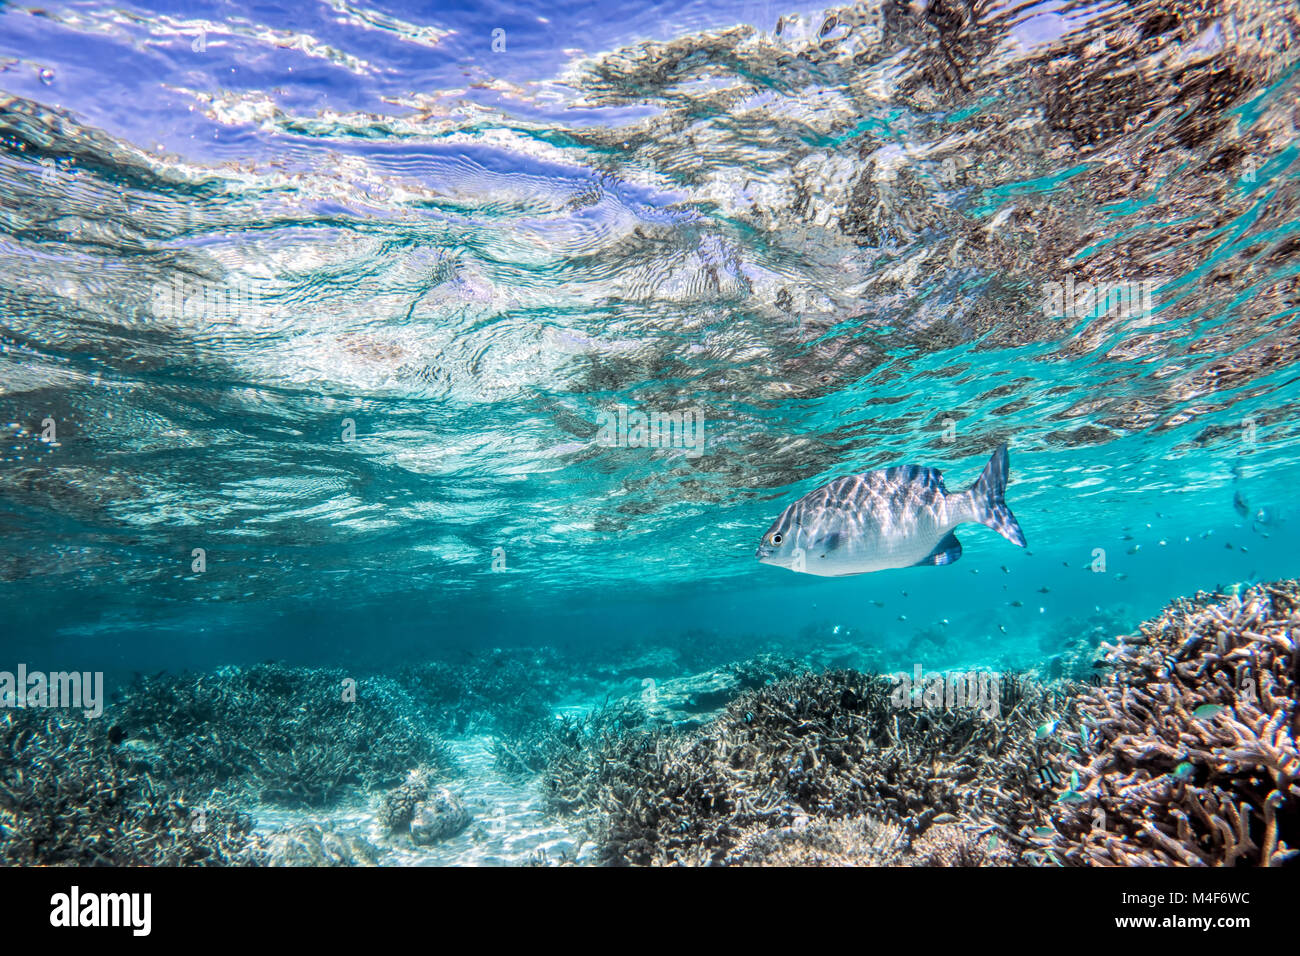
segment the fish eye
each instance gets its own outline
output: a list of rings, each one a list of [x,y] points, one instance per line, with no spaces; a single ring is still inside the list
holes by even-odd
[[[771,534],[771,543],[775,545],[781,545],[783,537],[779,532]]]

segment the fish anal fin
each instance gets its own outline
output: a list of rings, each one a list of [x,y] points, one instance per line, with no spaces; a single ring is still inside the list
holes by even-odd
[[[938,543],[931,553],[913,566],[938,566],[951,564],[958,560],[962,553],[962,546],[951,530]]]

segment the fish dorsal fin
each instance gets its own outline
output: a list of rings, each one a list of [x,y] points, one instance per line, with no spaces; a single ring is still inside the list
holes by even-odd
[[[949,532],[939,542],[931,553],[922,560],[917,562],[914,566],[938,566],[951,564],[958,560],[962,553],[962,548],[960,543],[953,532]]]

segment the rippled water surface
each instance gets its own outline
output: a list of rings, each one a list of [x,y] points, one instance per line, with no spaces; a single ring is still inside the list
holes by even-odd
[[[823,622],[898,639],[951,627],[953,659],[1098,611],[1128,620],[1195,589],[1295,574],[1297,448],[1299,12],[1291,2],[869,3],[829,10],[772,3],[375,4],[330,0],[280,10],[240,3],[7,5],[0,10],[0,593],[11,646],[96,648],[126,666],[391,652],[443,641],[594,640],[685,630],[794,632]],[[796,576],[753,560],[759,536],[786,504],[834,476],[907,461],[935,465],[965,488],[1000,441],[1011,445],[1011,502],[1030,543],[1024,552],[980,528],[968,529],[961,563],[838,580]],[[600,415],[620,408],[699,421],[693,447],[609,447]],[[1142,293],[1117,306],[1081,293],[1118,284]]]

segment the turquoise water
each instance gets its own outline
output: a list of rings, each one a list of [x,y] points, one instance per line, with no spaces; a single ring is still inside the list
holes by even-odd
[[[291,15],[236,3],[177,9],[89,4],[0,10],[0,592],[6,660],[129,674],[264,661],[386,669],[432,656],[513,645],[559,646],[579,662],[666,643],[812,650],[846,635],[901,667],[1040,662],[1089,617],[1116,633],[1195,590],[1295,576],[1297,174],[1295,14],[1287,3],[1164,4],[853,8],[792,18],[770,4],[631,6],[614,21],[592,4],[370,9],[334,2]],[[907,462],[941,467],[951,489],[968,486],[1000,441],[1011,446],[1009,501],[1029,540],[1024,551],[972,525],[959,563],[824,580],[758,564],[758,537],[787,504],[835,476]],[[621,406],[650,415],[690,411],[701,427],[696,447],[609,447],[598,439],[603,415]],[[1149,298],[1112,308],[1063,301],[1061,288],[1143,282]]]

